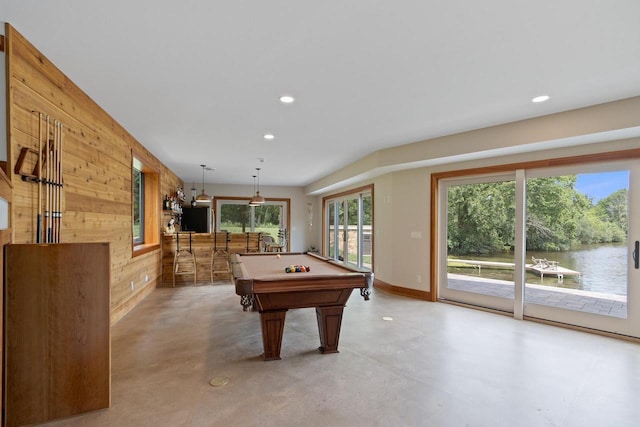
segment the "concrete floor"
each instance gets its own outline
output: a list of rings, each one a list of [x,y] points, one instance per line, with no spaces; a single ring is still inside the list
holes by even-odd
[[[157,289],[112,329],[112,408],[46,424],[50,426],[391,426],[638,426],[640,415],[640,344],[531,322],[442,303],[430,303],[374,291],[371,301],[366,302],[354,291],[344,314],[339,354],[321,355],[317,350],[319,342],[314,309],[288,311],[280,361],[263,362],[260,356],[262,349],[259,313],[243,312],[231,283],[221,282],[214,285]],[[216,376],[230,379],[226,386],[212,387],[208,382]]]

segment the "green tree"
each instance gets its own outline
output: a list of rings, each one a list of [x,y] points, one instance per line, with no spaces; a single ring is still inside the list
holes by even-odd
[[[577,239],[580,243],[585,244],[619,242],[623,242],[627,239],[628,223],[627,211],[628,201],[628,194],[627,189],[621,189],[602,199],[594,206],[592,206],[586,211],[578,224]]]
[[[568,250],[576,239],[578,228],[578,224],[584,213],[590,206],[590,202],[587,197],[575,190],[576,176],[571,174],[566,176],[537,178],[527,180],[526,223],[527,249],[532,250],[557,251]]]
[[[555,251],[569,250],[573,244],[580,243],[587,244],[625,241],[627,232],[627,190],[620,190],[601,200],[594,206],[589,198],[575,189],[577,175],[527,179],[526,202],[526,246],[528,250]],[[453,186],[448,189],[448,243],[449,253],[457,255],[470,254],[489,254],[498,253],[513,246],[515,217],[515,187],[513,182],[496,182]]]
[[[627,189],[621,189],[598,201],[595,207],[595,211],[603,221],[619,225],[620,228],[626,236],[628,229],[628,218],[627,214],[628,210],[628,193]]]
[[[515,205],[514,201],[515,189],[513,182],[499,182],[493,183],[470,184],[450,187],[448,197],[449,206],[448,219],[448,231],[449,237],[448,244],[450,253],[458,255],[467,254],[489,254],[503,251],[505,247],[512,247],[514,240],[514,223]]]

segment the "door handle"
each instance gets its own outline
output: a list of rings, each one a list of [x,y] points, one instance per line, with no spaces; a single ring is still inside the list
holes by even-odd
[[[634,262],[634,266],[636,270],[640,268],[640,256],[639,258],[640,252],[640,241],[635,241],[635,248],[632,254]]]

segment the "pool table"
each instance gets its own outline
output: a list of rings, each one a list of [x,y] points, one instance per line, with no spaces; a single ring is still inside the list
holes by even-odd
[[[260,312],[264,351],[263,360],[279,360],[286,314],[289,309],[315,307],[317,319],[322,353],[337,353],[343,310],[346,303],[353,290],[359,288],[362,297],[368,301],[373,283],[373,273],[348,267],[341,263],[310,253],[246,253],[232,255],[232,263],[236,294],[241,297],[241,303],[245,311],[252,307]],[[308,272],[284,272],[289,265],[301,265],[310,267]]]

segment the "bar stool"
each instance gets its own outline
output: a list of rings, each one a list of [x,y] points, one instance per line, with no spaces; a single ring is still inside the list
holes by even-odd
[[[261,252],[262,240],[262,232],[246,232],[246,252],[249,253],[257,252]]]
[[[215,274],[232,274],[229,258],[229,239],[228,232],[224,231],[225,232],[214,232],[213,235],[214,239],[210,262],[211,283],[213,283]]]
[[[180,249],[180,233],[176,233],[176,250],[173,263],[173,287],[175,287],[176,280],[176,276],[193,274],[193,283],[196,284],[197,274],[195,257],[191,248],[191,233],[189,233],[189,249]]]

